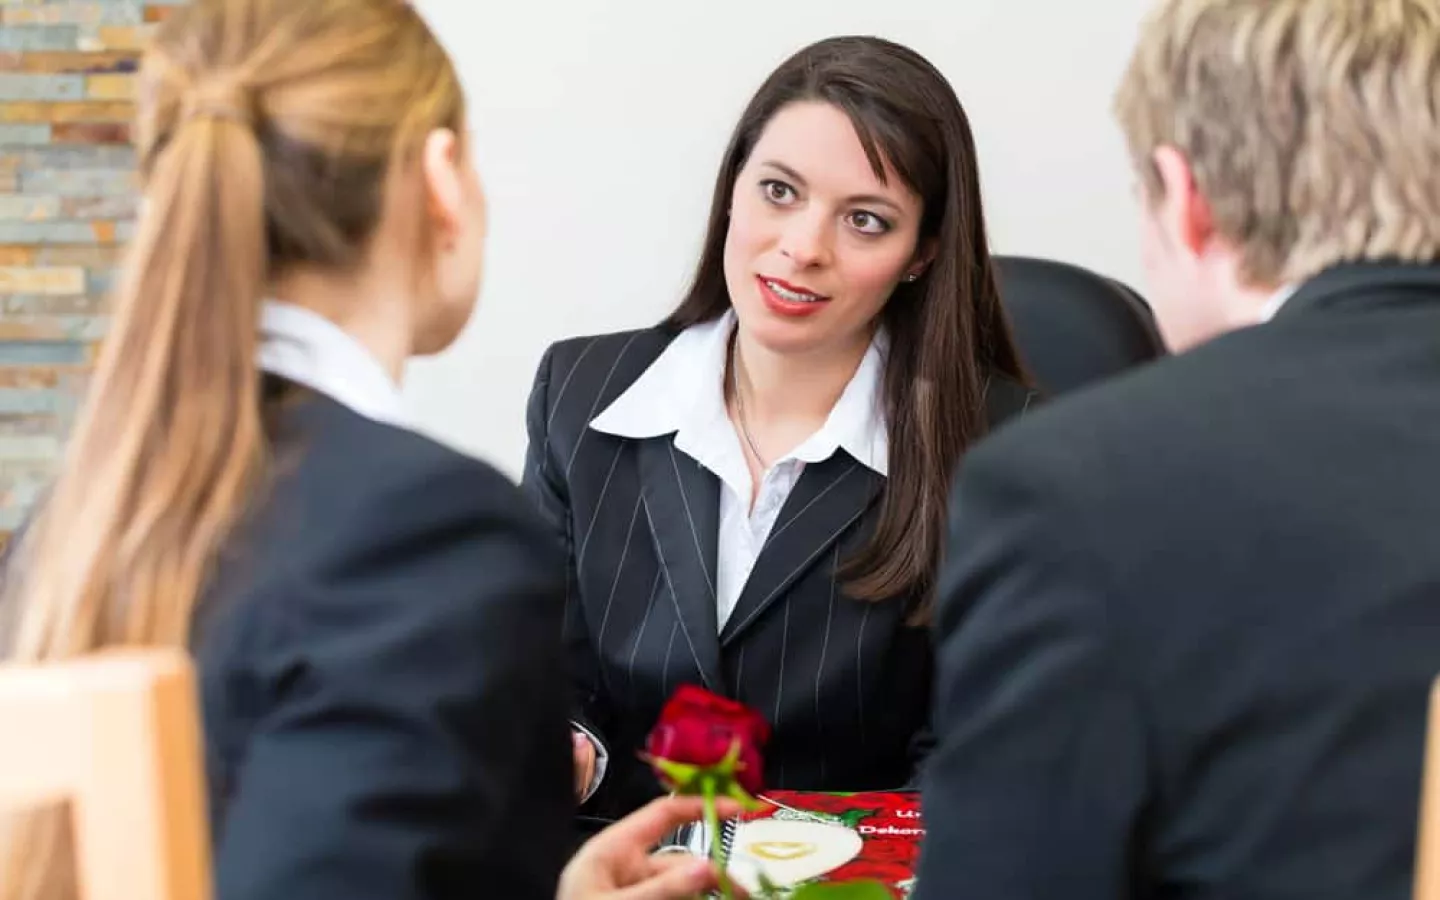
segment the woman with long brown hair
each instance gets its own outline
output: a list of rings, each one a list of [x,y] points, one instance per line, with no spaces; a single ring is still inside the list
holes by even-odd
[[[736,126],[715,186],[708,228],[692,285],[675,312],[654,328],[561,341],[544,354],[531,396],[525,485],[569,550],[566,632],[576,690],[576,790],[598,817],[622,815],[654,792],[653,780],[635,758],[649,724],[675,686],[692,681],[760,708],[773,723],[765,782],[779,788],[844,790],[899,787],[913,776],[930,706],[931,649],[925,627],[945,531],[947,486],[963,452],[999,421],[1024,409],[1031,397],[1000,303],[982,212],[974,142],[964,110],[944,77],[915,51],[878,38],[842,37],[811,44],[783,63],[760,87]]]
[[[486,207],[465,131],[464,98],[451,62],[419,16],[404,0],[198,0],[173,12],[144,58],[136,129],[145,201],[92,385],[58,476],[6,568],[7,658],[23,664],[60,660],[118,645],[189,646],[200,670],[218,894],[223,898],[329,898],[552,897],[569,848],[573,805],[561,659],[561,556],[514,486],[492,469],[403,428],[398,386],[407,357],[442,350],[466,323],[480,282]],[[9,897],[65,896],[66,830],[59,815],[34,815],[9,824],[0,869]]]

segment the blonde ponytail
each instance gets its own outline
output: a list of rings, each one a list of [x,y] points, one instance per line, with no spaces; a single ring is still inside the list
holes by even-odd
[[[62,473],[19,550],[22,570],[6,581],[23,595],[10,657],[24,662],[63,658],[116,644],[184,645],[193,607],[218,546],[259,476],[264,445],[259,408],[255,329],[266,277],[263,164],[258,141],[238,107],[216,109],[214,87],[201,85],[200,99],[155,159],[146,190],[147,207],[128,255],[117,298],[113,327],[105,343],[84,412],[71,439]]]

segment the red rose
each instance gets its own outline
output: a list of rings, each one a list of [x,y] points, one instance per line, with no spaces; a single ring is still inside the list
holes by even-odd
[[[663,708],[659,720],[648,737],[646,751],[650,757],[672,762],[704,767],[721,763],[736,744],[739,748],[738,767],[734,777],[744,789],[752,794],[760,792],[763,778],[763,762],[760,750],[770,737],[770,726],[760,714],[746,706],[692,685],[682,685]]]

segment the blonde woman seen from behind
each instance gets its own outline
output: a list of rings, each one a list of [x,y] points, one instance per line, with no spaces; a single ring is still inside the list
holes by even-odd
[[[573,802],[560,643],[563,557],[502,475],[403,428],[399,385],[407,358],[447,347],[467,320],[480,283],[486,205],[470,153],[461,89],[450,61],[416,12],[403,0],[196,0],[169,18],[143,61],[136,128],[146,210],[128,254],[109,336],[60,473],[6,568],[7,657],[24,664],[58,660],[117,645],[188,645],[200,668],[217,885],[224,900],[282,898],[552,898],[568,851]],[[40,814],[9,823],[0,860],[6,898],[65,897],[70,863],[61,819]]]

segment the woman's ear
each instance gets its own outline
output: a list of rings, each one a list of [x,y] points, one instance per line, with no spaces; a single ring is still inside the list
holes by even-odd
[[[434,129],[425,139],[421,159],[427,211],[433,227],[446,240],[453,239],[463,226],[464,189],[459,141],[453,130]]]
[[[923,275],[933,261],[937,250],[937,241],[933,238],[928,238],[918,247],[910,264],[905,268],[904,279],[913,282]]]

